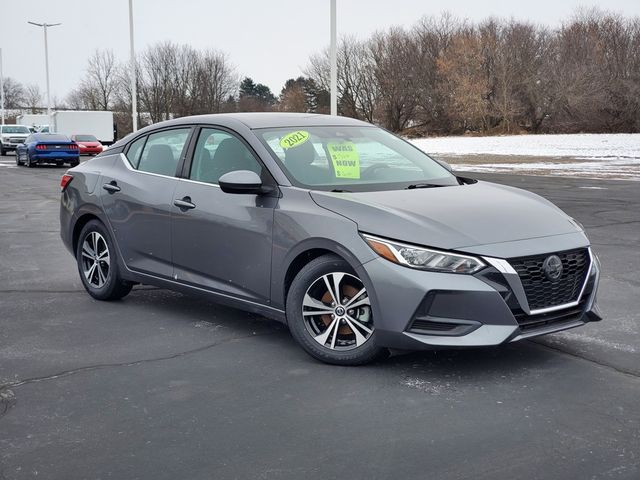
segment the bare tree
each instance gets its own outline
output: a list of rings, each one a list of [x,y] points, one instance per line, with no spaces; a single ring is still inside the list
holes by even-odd
[[[361,118],[371,122],[374,121],[379,95],[374,69],[375,68],[371,50],[368,42],[363,42],[348,36],[342,38],[337,48],[338,78],[337,86],[338,92],[338,109],[340,114],[356,118]],[[330,88],[329,81],[329,52],[326,48],[323,53],[312,55],[304,73],[322,90],[328,92]]]
[[[10,77],[6,77],[3,82],[4,100],[4,107],[8,109],[14,109],[19,108],[25,104],[25,90],[23,85],[19,82]]]
[[[380,93],[380,112],[382,124],[391,130],[398,131],[408,126],[413,119],[418,105],[419,79],[412,67],[414,60],[416,48],[415,38],[402,29],[393,28],[387,32],[375,34],[370,45],[371,54],[375,66],[374,70],[376,82]]]
[[[486,130],[489,124],[490,110],[489,98],[490,94],[490,84],[485,72],[485,67],[482,55],[482,45],[474,27],[468,27],[455,34],[450,47],[438,62],[439,71],[446,79],[446,92],[450,99],[451,116],[463,131],[470,130]]]
[[[34,114],[41,110],[43,105],[43,96],[38,85],[34,84],[30,84],[25,87],[24,92],[24,106],[26,107]]]
[[[201,113],[217,113],[223,111],[229,97],[233,97],[237,89],[238,79],[233,66],[225,53],[215,50],[208,50],[203,52],[199,55],[198,70],[198,87],[196,95],[200,105]]]
[[[82,87],[87,93],[91,91],[92,101],[97,110],[109,110],[113,103],[119,83],[117,72],[118,66],[113,51],[109,50],[96,50],[93,55],[89,58],[86,76],[82,83]]]

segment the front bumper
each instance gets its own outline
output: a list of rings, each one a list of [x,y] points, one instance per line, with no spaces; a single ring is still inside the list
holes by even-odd
[[[79,153],[82,155],[89,155],[89,154],[93,155],[101,153],[103,151],[103,147],[90,147],[80,146],[79,149]]]
[[[517,273],[508,271],[500,262],[490,262],[488,267],[474,275],[448,274],[416,270],[394,264],[382,258],[375,259],[362,265],[363,275],[370,284],[367,289],[374,289],[371,297],[375,321],[377,343],[382,346],[400,349],[424,349],[497,345],[576,327],[601,318],[596,306],[596,293],[599,277],[599,265],[595,257],[591,257],[590,269],[578,300],[569,304],[546,310],[530,311]]]
[[[21,146],[21,143],[8,143],[2,142],[2,149],[6,151],[15,151],[20,144]]]

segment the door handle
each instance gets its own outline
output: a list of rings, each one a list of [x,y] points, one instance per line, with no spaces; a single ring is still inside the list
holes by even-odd
[[[103,184],[103,189],[107,191],[108,193],[112,194],[120,191],[122,189],[116,184],[118,183],[114,180],[110,182]]]
[[[183,210],[193,209],[197,207],[196,206],[195,204],[191,202],[191,198],[187,196],[180,199],[178,199],[174,200],[174,205],[178,207]]]

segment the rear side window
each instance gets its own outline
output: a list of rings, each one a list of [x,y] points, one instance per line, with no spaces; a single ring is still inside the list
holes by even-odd
[[[127,156],[134,167],[141,171],[151,173],[169,176],[175,176],[178,163],[186,146],[187,141],[190,132],[190,128],[182,128],[180,129],[167,130],[152,134],[146,137],[146,142],[138,140],[132,144],[127,154]],[[145,145],[135,145],[139,142]],[[137,152],[141,149],[141,153]]]
[[[145,136],[133,142],[130,146],[126,154],[126,156],[132,166],[137,169],[139,164],[143,148],[147,137]]]

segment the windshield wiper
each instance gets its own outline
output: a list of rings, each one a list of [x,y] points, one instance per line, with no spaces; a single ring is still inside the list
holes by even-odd
[[[340,193],[354,193],[350,190],[340,189],[332,189],[331,192]]]
[[[409,189],[428,188],[443,187],[447,185],[436,184],[426,183],[418,183],[416,184],[412,184],[405,187],[405,189]]]

